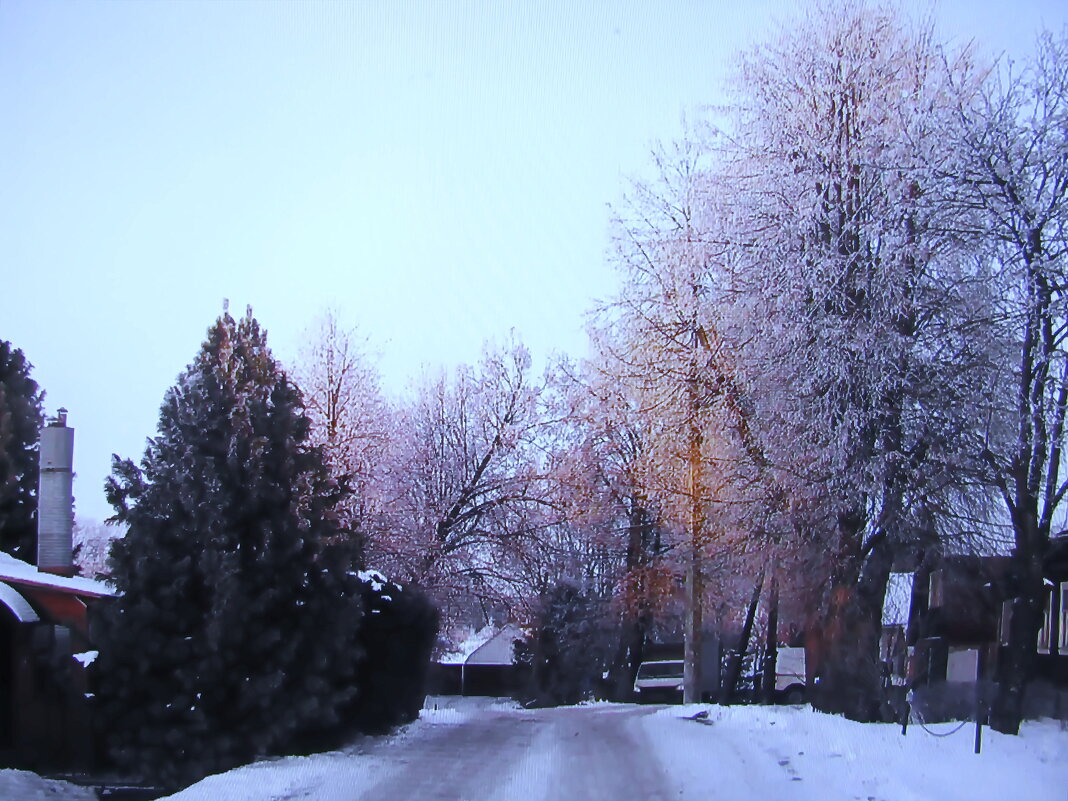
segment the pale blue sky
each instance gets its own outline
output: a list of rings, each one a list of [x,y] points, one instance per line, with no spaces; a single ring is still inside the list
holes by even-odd
[[[583,313],[614,286],[606,261],[608,208],[646,163],[651,141],[677,136],[682,115],[717,99],[724,66],[734,52],[796,6],[783,2],[627,3],[205,2],[15,2],[0,0],[0,336],[24,350],[47,394],[47,412],[66,405],[76,432],[76,495],[79,516],[100,519],[111,513],[101,493],[112,452],[139,459],[166,389],[193,357],[226,296],[238,314],[250,303],[283,362],[294,357],[305,327],[329,304],[362,328],[381,352],[387,388],[400,392],[423,367],[476,360],[484,338],[503,338],[513,327],[540,360],[553,350],[581,353]],[[991,51],[1026,52],[1040,24],[1059,28],[1068,16],[1059,2],[956,2],[934,6],[943,37],[977,38]]]

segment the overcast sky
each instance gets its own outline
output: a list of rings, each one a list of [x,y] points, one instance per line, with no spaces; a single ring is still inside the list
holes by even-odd
[[[681,117],[717,100],[731,55],[803,4],[772,2],[637,3],[193,2],[16,2],[0,0],[0,335],[27,353],[50,414],[64,405],[76,430],[75,491],[79,519],[110,515],[101,490],[112,452],[138,459],[154,430],[163,394],[194,356],[226,297],[238,315],[251,303],[278,358],[290,363],[310,322],[328,305],[365,332],[379,351],[387,389],[400,393],[423,368],[477,360],[484,339],[503,339],[513,327],[540,361],[551,351],[583,352],[583,313],[614,287],[607,261],[609,207],[646,165],[651,142],[678,136]],[[1040,26],[1059,28],[1068,16],[1062,1],[960,2],[933,5],[943,39],[978,39],[989,52],[1027,53]],[[919,1],[907,7],[922,15],[932,5]]]

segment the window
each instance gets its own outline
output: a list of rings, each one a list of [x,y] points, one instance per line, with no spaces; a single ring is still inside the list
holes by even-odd
[[[939,607],[943,605],[943,570],[936,570],[931,572],[929,579],[929,593],[928,608],[934,608]]]
[[[682,678],[684,674],[684,663],[681,661],[666,661],[662,662],[645,662],[640,665],[637,676],[638,679],[671,678]]]
[[[1011,599],[1003,602],[1001,612],[999,630],[999,641],[1001,645],[1008,645],[1011,625],[1013,601]]]
[[[1053,614],[1054,600],[1054,590],[1059,589],[1055,587],[1045,593],[1045,598],[1044,611],[1041,628],[1038,633],[1037,644],[1037,653],[1049,654],[1053,628],[1054,618]]]
[[[1061,582],[1055,589],[1060,595],[1058,637],[1057,639],[1059,651],[1063,654],[1068,655],[1068,582]]]

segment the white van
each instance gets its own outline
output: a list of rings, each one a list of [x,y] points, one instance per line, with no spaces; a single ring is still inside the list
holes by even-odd
[[[804,647],[778,647],[776,662],[775,693],[779,700],[789,704],[799,704],[804,703],[806,695],[806,674],[805,651]]]
[[[684,677],[684,662],[680,660],[642,661],[637,672],[633,687],[636,698],[639,703],[646,702],[681,701]]]

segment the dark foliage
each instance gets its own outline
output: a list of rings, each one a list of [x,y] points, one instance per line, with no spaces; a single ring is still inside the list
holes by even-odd
[[[614,626],[606,619],[603,600],[584,593],[571,584],[558,584],[549,591],[543,599],[539,621],[532,637],[516,642],[514,648],[515,663],[524,677],[517,699],[526,706],[543,706],[575,704],[598,695],[602,684],[602,676],[610,660]]]
[[[30,375],[32,366],[25,358],[21,350],[15,348],[8,342],[0,340],[0,549],[30,563],[36,563],[36,523],[39,431],[43,423],[42,409],[43,393]]]
[[[351,718],[359,730],[370,733],[381,733],[417,718],[425,698],[431,654],[437,635],[439,620],[437,610],[422,592],[411,586],[402,587],[372,570],[359,574],[365,617],[359,634],[365,657],[359,668],[358,691]]]
[[[156,437],[150,440],[140,467],[116,457],[106,493],[129,533],[112,548],[113,575],[122,596],[100,608],[93,629],[101,654],[97,664],[99,717],[110,753],[120,766],[171,787],[263,755],[281,752],[317,732],[340,726],[340,713],[355,700],[363,612],[359,590],[349,573],[361,558],[355,537],[340,527],[333,512],[344,491],[328,476],[319,451],[307,444],[309,425],[299,392],[271,356],[264,333],[250,313],[238,323],[226,313],[213,325],[199,354],[164,398]]]

